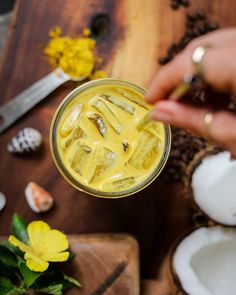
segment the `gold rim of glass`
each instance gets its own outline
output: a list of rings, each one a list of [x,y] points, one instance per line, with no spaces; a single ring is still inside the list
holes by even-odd
[[[50,147],[52,156],[55,164],[62,175],[72,186],[78,190],[86,193],[90,195],[102,198],[121,198],[129,196],[137,193],[145,188],[150,184],[158,177],[165,165],[167,161],[170,152],[171,144],[171,132],[169,124],[163,124],[165,132],[165,146],[163,154],[161,159],[157,166],[149,176],[142,182],[137,184],[137,185],[125,190],[116,192],[105,192],[99,191],[84,185],[77,180],[71,175],[62,162],[57,144],[57,132],[58,124],[64,111],[69,103],[80,94],[90,88],[93,87],[105,85],[111,85],[124,86],[136,91],[141,94],[144,95],[146,91],[145,89],[130,82],[118,79],[110,78],[100,79],[91,81],[83,84],[79,86],[69,93],[63,100],[58,107],[53,117],[50,129]]]

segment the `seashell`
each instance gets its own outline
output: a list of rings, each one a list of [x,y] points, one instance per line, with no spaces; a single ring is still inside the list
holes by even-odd
[[[6,204],[6,198],[4,194],[0,192],[0,211],[2,211]]]
[[[27,186],[25,190],[25,196],[28,203],[28,204],[33,211],[37,213],[44,212],[48,211],[53,205],[53,199],[50,193],[48,192],[43,188],[37,184],[33,182],[30,182]]]
[[[20,130],[18,134],[14,137],[11,140],[7,147],[8,151],[12,153],[26,153],[38,150],[42,144],[42,136],[39,131],[35,129],[27,127],[21,130]]]

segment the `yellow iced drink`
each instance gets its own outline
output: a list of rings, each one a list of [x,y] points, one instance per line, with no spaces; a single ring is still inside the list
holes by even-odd
[[[56,138],[56,146],[61,163],[71,178],[84,187],[88,187],[94,191],[109,193],[113,193],[126,191],[139,186],[154,173],[166,150],[166,128],[162,123],[156,122],[150,122],[140,123],[151,107],[144,101],[143,94],[132,88],[117,84],[99,84],[88,88],[74,96],[61,112],[57,119]]]

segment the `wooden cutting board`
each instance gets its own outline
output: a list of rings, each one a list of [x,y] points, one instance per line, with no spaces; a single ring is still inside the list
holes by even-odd
[[[121,232],[129,232],[137,237],[141,251],[141,277],[152,278],[157,275],[160,264],[173,241],[192,226],[190,206],[182,193],[182,183],[166,185],[163,181],[161,176],[147,188],[134,196],[120,200],[103,200],[88,196],[72,188],[61,176],[53,163],[49,149],[48,138],[50,122],[59,102],[77,85],[73,83],[67,83],[58,89],[32,110],[0,137],[0,191],[7,196],[7,206],[0,214],[0,235],[9,234],[12,215],[16,211],[28,221],[40,218],[48,222],[52,227],[56,227],[68,233]],[[104,58],[103,67],[112,76],[129,80],[141,86],[147,87],[155,72],[159,69],[158,58],[164,54],[171,43],[177,41],[183,33],[185,21],[186,10],[182,8],[176,12],[170,9],[169,0],[56,0],[17,0],[12,22],[0,69],[0,104],[5,103],[25,88],[51,71],[46,58],[43,54],[43,47],[48,41],[48,31],[58,24],[62,29],[64,35],[77,36],[81,33],[82,29],[90,24],[92,19],[101,13],[109,17],[110,21],[109,33],[97,40],[98,54]],[[43,134],[44,146],[40,152],[31,156],[19,157],[9,154],[6,149],[7,144],[16,133],[25,126],[33,127],[37,129]],[[202,9],[208,13],[211,20],[219,22],[222,27],[235,25],[236,2],[232,0],[192,0],[190,10]],[[30,210],[25,200],[24,189],[29,181],[34,181],[45,187],[54,196],[56,205],[53,210],[39,216]],[[98,268],[93,272],[101,272]]]
[[[81,288],[75,288],[67,293],[71,295],[77,294],[90,295],[100,295],[104,294],[111,295],[123,294],[132,295],[138,295],[140,290],[139,273],[139,251],[137,241],[129,235],[117,235],[113,234],[107,235],[92,234],[90,235],[70,235],[69,240],[72,251],[76,254],[75,260],[71,266],[72,272],[77,279],[81,282],[82,286]]]

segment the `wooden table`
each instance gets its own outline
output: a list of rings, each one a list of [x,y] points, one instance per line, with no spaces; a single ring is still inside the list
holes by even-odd
[[[75,87],[75,83],[66,83],[31,111],[0,137],[0,191],[7,196],[7,206],[0,214],[0,234],[9,234],[12,214],[16,211],[29,221],[40,218],[67,233],[88,233],[127,232],[133,234],[139,241],[141,252],[141,274],[143,278],[153,278],[157,276],[159,267],[171,244],[176,238],[191,227],[191,211],[188,203],[181,191],[182,187],[180,183],[169,185],[165,184],[161,176],[150,186],[135,196],[117,200],[106,200],[88,196],[72,188],[61,176],[53,163],[49,149],[48,139],[49,127],[54,111],[64,96]],[[29,85],[42,77],[51,70],[43,53],[43,46],[48,42],[48,30],[57,25],[61,26],[64,34],[75,36],[79,35],[84,27],[88,26],[92,17],[99,13],[104,13],[109,15],[111,22],[111,29],[109,34],[98,40],[98,53],[104,57],[103,66],[111,76],[129,80],[139,85],[147,87],[151,79],[159,67],[157,60],[159,56],[163,55],[170,43],[179,39],[183,32],[186,10],[182,8],[178,12],[171,11],[168,0],[122,0],[80,0],[58,1],[42,0],[18,0],[15,8],[13,20],[10,29],[0,72],[0,94],[1,104],[5,103]],[[7,152],[6,146],[12,136],[25,126],[34,127],[42,132],[44,139],[44,148],[38,153],[31,156],[17,157]],[[222,27],[235,25],[236,2],[232,0],[194,0],[189,10],[203,9],[208,12],[209,18],[219,22]],[[47,213],[39,215],[32,212],[25,201],[24,190],[29,181],[35,181],[51,192],[55,199],[55,208]]]

